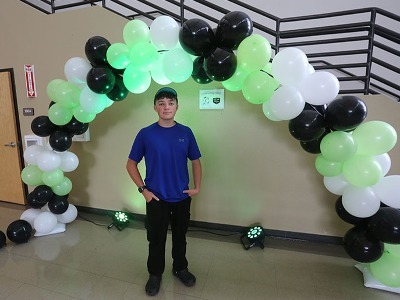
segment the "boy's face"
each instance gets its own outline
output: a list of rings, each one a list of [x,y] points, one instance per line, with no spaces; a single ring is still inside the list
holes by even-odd
[[[168,98],[164,97],[157,100],[154,106],[154,109],[157,113],[160,119],[165,120],[173,120],[175,115],[178,108],[178,105],[175,99]]]

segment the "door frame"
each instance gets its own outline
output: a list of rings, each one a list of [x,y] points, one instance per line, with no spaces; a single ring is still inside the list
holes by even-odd
[[[24,165],[23,152],[23,144],[22,140],[20,124],[18,106],[17,95],[16,90],[15,79],[14,70],[13,68],[9,68],[1,69],[0,67],[0,72],[6,72],[10,73],[11,84],[12,94],[13,99],[14,113],[16,125],[17,134],[18,142],[17,140],[19,158],[21,167],[20,173],[22,171]],[[24,182],[23,185],[23,190],[25,203],[26,203],[28,192],[28,187]]]

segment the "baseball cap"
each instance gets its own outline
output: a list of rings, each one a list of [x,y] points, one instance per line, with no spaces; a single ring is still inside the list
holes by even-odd
[[[156,93],[154,99],[158,99],[162,92],[163,93],[169,94],[171,95],[176,98],[177,98],[177,93],[173,88],[167,87],[163,87],[159,89]]]

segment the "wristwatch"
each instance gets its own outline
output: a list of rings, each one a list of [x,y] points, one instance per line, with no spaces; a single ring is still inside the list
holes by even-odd
[[[147,190],[147,186],[144,185],[138,188],[139,193],[142,193],[146,188]]]

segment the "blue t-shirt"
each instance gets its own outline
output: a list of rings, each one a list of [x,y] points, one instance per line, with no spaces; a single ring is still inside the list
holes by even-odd
[[[196,140],[190,128],[178,123],[171,127],[162,127],[157,122],[140,130],[133,143],[129,158],[138,163],[144,158],[145,159],[146,171],[145,184],[157,197],[165,201],[172,202],[177,202],[189,197],[183,191],[188,189],[189,184],[188,159],[193,160],[199,159],[201,156]]]

